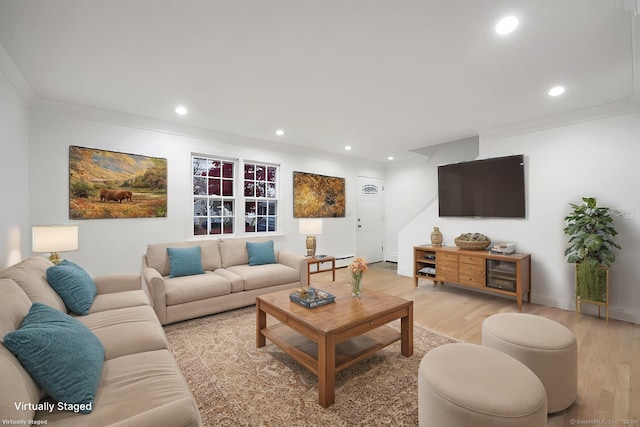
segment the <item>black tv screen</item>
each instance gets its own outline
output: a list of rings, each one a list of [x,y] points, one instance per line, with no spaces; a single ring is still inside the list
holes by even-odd
[[[485,217],[508,218],[525,218],[525,192],[524,155],[509,156],[438,166],[438,182],[439,216],[444,217]]]

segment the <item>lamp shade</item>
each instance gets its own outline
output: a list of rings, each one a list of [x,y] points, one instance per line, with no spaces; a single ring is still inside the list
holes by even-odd
[[[50,252],[60,252],[78,250],[78,225],[37,225],[32,227],[32,250],[37,253]]]
[[[322,219],[318,218],[305,218],[299,220],[299,233],[307,235],[317,235],[322,234]]]

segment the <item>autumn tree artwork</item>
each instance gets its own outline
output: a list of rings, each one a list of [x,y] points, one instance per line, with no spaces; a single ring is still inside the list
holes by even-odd
[[[339,217],[345,217],[345,178],[333,177],[309,173],[293,171],[293,179],[294,199],[294,218],[316,218]]]
[[[75,146],[69,146],[69,219],[139,218],[167,217],[167,159]]]

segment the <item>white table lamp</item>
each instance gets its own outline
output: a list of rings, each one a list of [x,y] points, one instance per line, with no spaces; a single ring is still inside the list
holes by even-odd
[[[55,264],[59,264],[61,260],[58,253],[61,252],[78,250],[78,225],[37,225],[32,227],[32,248],[33,252],[40,253],[51,252],[49,259]]]

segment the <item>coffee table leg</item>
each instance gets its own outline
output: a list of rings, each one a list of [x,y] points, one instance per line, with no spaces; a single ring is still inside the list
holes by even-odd
[[[406,357],[409,357],[413,355],[413,306],[409,304],[407,316],[401,318],[401,354]]]
[[[258,299],[256,302],[256,347],[262,347],[266,345],[266,341],[265,336],[261,334],[261,330],[267,327],[266,320],[266,313],[261,310],[260,302]]]
[[[325,336],[320,338],[318,345],[318,377],[319,399],[319,403],[322,407],[326,408],[332,405],[335,401],[335,337],[331,336]]]

